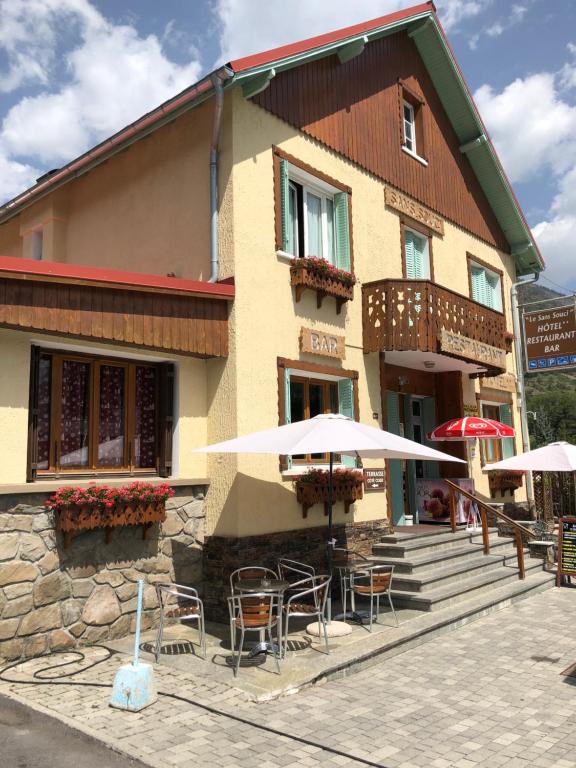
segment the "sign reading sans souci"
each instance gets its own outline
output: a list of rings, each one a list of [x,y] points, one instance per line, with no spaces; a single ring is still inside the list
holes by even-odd
[[[528,312],[524,312],[524,318],[526,361],[527,371],[532,372],[554,369],[562,369],[576,366],[576,316],[574,304],[553,309]]]

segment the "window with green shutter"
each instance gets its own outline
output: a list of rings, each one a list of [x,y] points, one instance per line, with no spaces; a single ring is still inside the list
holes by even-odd
[[[489,270],[482,266],[472,263],[470,266],[472,299],[488,307],[502,312],[502,300],[501,277],[498,273]]]
[[[430,270],[429,247],[428,238],[407,228],[404,228],[404,243],[405,269],[406,277],[410,279],[430,279]]]
[[[293,256],[310,256],[325,259],[342,270],[351,271],[351,255],[348,193],[335,190],[319,180],[316,185],[310,174],[299,171],[286,160],[282,159],[279,164],[280,170],[280,199],[282,242],[282,250]]]

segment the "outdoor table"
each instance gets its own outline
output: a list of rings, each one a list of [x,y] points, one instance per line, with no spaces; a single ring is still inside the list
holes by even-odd
[[[336,562],[333,567],[339,571],[340,581],[342,587],[343,612],[335,617],[335,620],[344,621],[347,619],[351,619],[361,624],[366,620],[369,620],[370,616],[369,611],[346,611],[346,597],[347,585],[352,574],[365,571],[376,564],[373,561],[360,558],[350,558],[340,562]]]
[[[279,593],[280,597],[278,607],[278,621],[277,630],[280,642],[282,634],[282,599],[284,591],[291,585],[288,581],[279,579],[250,578],[238,581],[236,585],[237,591],[247,593]],[[276,653],[277,649],[270,644],[265,638],[265,629],[260,630],[260,640],[249,653],[249,658],[253,658],[260,653],[266,653],[271,651]]]

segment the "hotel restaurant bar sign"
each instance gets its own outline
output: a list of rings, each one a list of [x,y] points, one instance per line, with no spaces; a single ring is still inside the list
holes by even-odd
[[[576,366],[576,316],[574,304],[553,309],[528,312],[524,313],[525,342],[527,370],[531,372],[554,369],[559,369]]]

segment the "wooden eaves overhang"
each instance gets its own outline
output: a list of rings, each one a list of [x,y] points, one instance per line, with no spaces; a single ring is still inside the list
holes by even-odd
[[[498,157],[431,2],[427,2],[368,22],[270,51],[230,62],[229,66],[235,76],[226,85],[241,84],[245,97],[250,98],[263,90],[278,73],[330,55],[337,55],[342,63],[362,54],[368,42],[405,30],[413,40],[438,93],[440,100],[460,142],[460,150],[468,159],[509,245],[511,254],[514,258],[518,276],[541,271],[544,267],[544,262],[512,188]]]
[[[228,323],[229,305],[234,297],[234,284],[212,283],[51,262],[41,262],[11,257],[0,257],[0,327],[154,350],[201,358],[224,357],[228,355]]]

